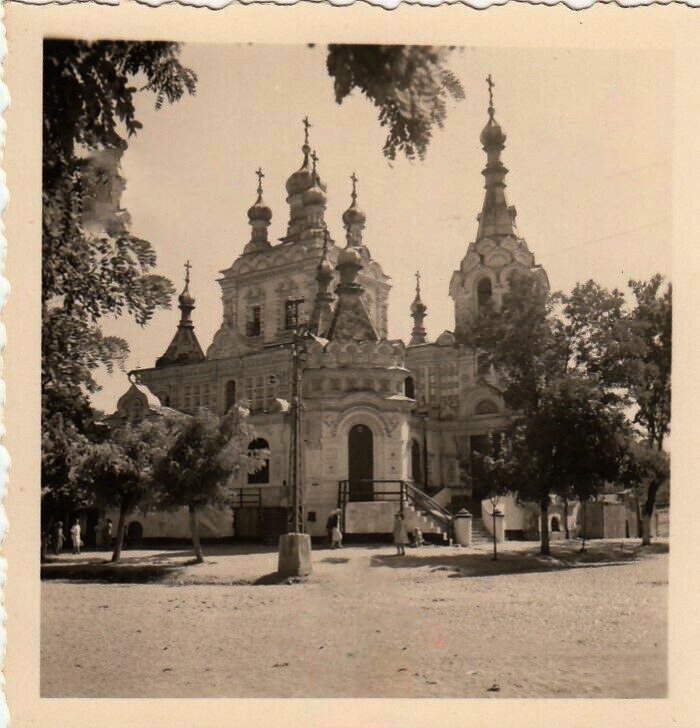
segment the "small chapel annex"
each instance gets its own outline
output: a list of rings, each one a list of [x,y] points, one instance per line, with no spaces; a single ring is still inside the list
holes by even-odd
[[[478,517],[482,512],[460,477],[459,458],[483,445],[488,433],[503,427],[507,418],[494,378],[478,353],[459,344],[451,330],[428,342],[423,324],[428,308],[421,299],[419,276],[410,314],[415,322],[409,342],[386,338],[390,280],[364,240],[365,215],[358,203],[357,179],[353,173],[351,203],[342,216],[342,234],[334,234],[335,225],[325,219],[327,191],[309,142],[309,124],[306,120],[301,166],[286,181],[289,215],[285,235],[275,244],[269,238],[272,211],[263,200],[262,171],[258,171],[257,199],[247,212],[252,234],[241,253],[220,279],[223,307],[221,325],[205,352],[197,339],[193,317],[196,302],[189,288],[189,268],[179,301],[180,319],[172,342],[153,367],[131,372],[132,384],[109,419],[110,426],[139,419],[163,406],[186,412],[201,405],[222,413],[237,403],[248,407],[257,438],[249,447],[269,449],[269,460],[258,473],[238,475],[234,509],[212,510],[202,517],[202,536],[271,539],[287,531],[292,427],[288,404],[292,396],[294,336],[303,330],[306,354],[301,380],[300,482],[305,531],[322,537],[329,512],[341,507],[346,534],[389,534],[397,507],[407,508],[409,525],[420,525],[423,532],[447,539],[451,512],[465,506]],[[489,300],[500,301],[512,269],[528,270],[548,285],[546,276],[516,228],[516,209],[505,200],[507,170],[500,159],[507,137],[496,120],[492,96],[480,141],[486,154],[484,199],[474,240],[452,276],[449,291],[455,309],[455,331]],[[143,537],[187,536],[186,519],[168,513],[133,516]],[[514,532],[525,530],[522,513],[505,526]]]

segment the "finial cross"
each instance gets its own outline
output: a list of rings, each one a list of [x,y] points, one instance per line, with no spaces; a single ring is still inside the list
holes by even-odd
[[[190,271],[192,266],[191,265],[189,259],[188,259],[185,264],[184,266],[186,270],[186,275],[185,280],[186,288],[189,284],[190,280]]]
[[[419,271],[416,271],[415,275],[416,281],[416,288],[417,292],[420,292],[420,280],[421,276]]]
[[[494,109],[493,106],[493,89],[495,85],[492,79],[491,74],[489,74],[486,79],[489,91],[489,115],[493,118]]]
[[[305,144],[308,145],[309,141],[309,130],[312,126],[309,120],[307,115],[303,120],[302,122],[304,126],[305,132]]]
[[[257,189],[258,195],[262,195],[262,180],[265,176],[263,171],[260,167],[256,172],[256,174],[258,178],[258,187]]]
[[[357,191],[356,186],[358,181],[358,177],[356,175],[354,171],[350,178],[352,182],[352,196],[353,204],[356,200],[357,196]]]

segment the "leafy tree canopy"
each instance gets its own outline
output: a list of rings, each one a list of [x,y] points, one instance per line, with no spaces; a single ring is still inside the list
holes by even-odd
[[[464,99],[464,90],[459,80],[447,67],[448,49],[443,47],[392,45],[350,45],[330,44],[326,65],[334,83],[336,100],[340,104],[355,89],[360,90],[379,110],[380,125],[389,128],[383,151],[386,157],[393,160],[399,151],[409,158],[424,158],[435,126],[442,128],[446,117],[448,98],[459,100]]]

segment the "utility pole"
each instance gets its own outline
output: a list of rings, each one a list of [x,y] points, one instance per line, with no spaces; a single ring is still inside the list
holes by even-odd
[[[292,391],[291,414],[292,423],[290,449],[290,497],[288,509],[288,528],[290,533],[304,533],[303,503],[303,485],[301,475],[301,411],[302,359],[304,352],[304,343],[299,320],[299,307],[303,303],[302,299],[287,302],[293,312],[292,375]]]

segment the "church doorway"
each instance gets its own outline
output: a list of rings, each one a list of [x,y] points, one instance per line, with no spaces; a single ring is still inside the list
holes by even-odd
[[[415,485],[422,488],[424,484],[422,470],[422,457],[420,445],[417,440],[412,440],[411,453],[412,477]]]
[[[374,461],[373,448],[373,435],[371,429],[365,425],[357,424],[351,428],[348,437],[348,463],[349,501],[373,501],[373,496]]]

